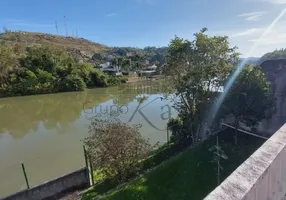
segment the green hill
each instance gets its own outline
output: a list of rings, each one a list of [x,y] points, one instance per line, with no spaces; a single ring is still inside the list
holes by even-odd
[[[165,55],[167,51],[167,47],[158,48],[154,47],[147,47],[143,49],[132,47],[109,47],[105,45],[101,44],[82,38],[72,37],[68,37],[57,35],[42,33],[33,32],[17,31],[6,31],[0,34],[0,43],[4,43],[11,47],[15,48],[21,54],[25,54],[27,47],[46,44],[58,46],[62,47],[68,51],[72,56],[78,60],[82,60],[93,63],[99,62],[103,62],[107,60],[111,57],[126,57],[129,55],[139,55],[141,60],[145,60],[154,63],[158,62],[162,64],[164,61]]]

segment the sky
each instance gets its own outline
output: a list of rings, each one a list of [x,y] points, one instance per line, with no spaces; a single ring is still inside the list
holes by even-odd
[[[193,39],[193,34],[199,31],[204,27],[208,28],[208,35],[229,35],[230,46],[237,46],[240,53],[244,56],[250,56],[259,57],[266,53],[277,49],[286,48],[286,14],[282,16],[272,28],[258,43],[254,51],[248,53],[252,47],[269,26],[286,7],[286,0],[68,0],[12,0],[1,2],[0,25],[10,30],[17,30],[39,32],[44,32],[57,34],[56,21],[58,28],[58,34],[66,36],[65,25],[66,20],[67,34],[70,36],[79,36],[109,46],[131,46],[136,47],[155,46],[159,47],[168,45],[170,41],[175,35],[189,40]]]

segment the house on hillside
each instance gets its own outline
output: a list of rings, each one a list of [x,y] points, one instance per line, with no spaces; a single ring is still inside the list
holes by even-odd
[[[155,64],[153,65],[149,65],[145,67],[142,68],[143,71],[156,71],[157,70],[157,66]]]
[[[107,63],[100,64],[100,68],[101,66],[100,70],[110,75],[117,76],[121,76],[122,74],[121,70],[119,66],[112,66],[110,62],[105,62]]]
[[[157,66],[155,65],[148,65],[150,66],[143,67],[140,74],[143,76],[150,77],[151,77],[155,75],[159,75],[159,72],[157,72]]]

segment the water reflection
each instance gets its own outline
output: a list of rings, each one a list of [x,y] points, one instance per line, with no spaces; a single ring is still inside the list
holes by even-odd
[[[138,95],[143,94],[156,94],[162,91],[158,84],[148,82],[146,83],[124,85],[119,87],[90,90],[83,92],[66,93],[19,97],[8,98],[0,99],[0,134],[6,133],[10,134],[13,138],[21,138],[31,131],[37,132],[42,128],[49,130],[56,129],[59,134],[66,132],[72,124],[84,114],[86,114],[90,109],[94,110],[98,106],[106,102],[111,101],[111,104],[120,105],[127,105],[134,100],[138,101]],[[148,99],[141,99],[142,103]],[[101,111],[104,108],[100,107]]]
[[[49,130],[53,129],[57,127],[64,127],[69,125],[73,122],[78,119],[83,108],[83,104],[87,101],[93,102],[90,106],[94,106],[110,99],[110,95],[103,94],[99,96],[98,94],[95,99],[86,92],[82,92],[78,93],[72,93],[58,94],[44,95],[24,97],[10,98],[6,99],[1,99],[0,102],[1,107],[0,110],[0,133],[8,133],[14,137],[12,138],[20,138],[30,131],[37,132],[40,126],[41,122],[45,128]],[[92,98],[91,101],[87,99]]]

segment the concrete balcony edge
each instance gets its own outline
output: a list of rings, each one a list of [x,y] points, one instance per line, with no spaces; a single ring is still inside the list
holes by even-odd
[[[286,192],[286,124],[285,124],[241,165],[223,182],[203,200],[284,200]]]

